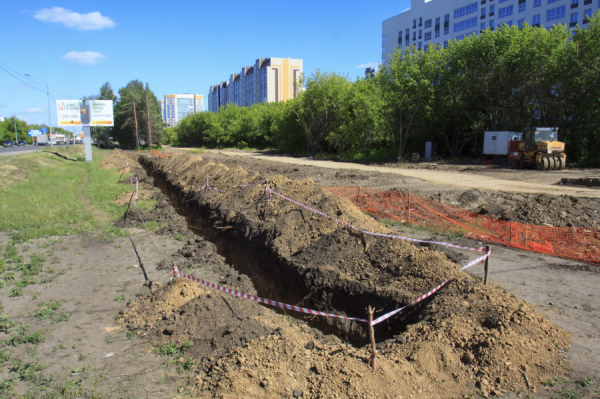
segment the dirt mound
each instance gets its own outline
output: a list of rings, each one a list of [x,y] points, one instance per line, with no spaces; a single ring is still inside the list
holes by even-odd
[[[249,360],[252,350],[267,357],[255,361],[253,368],[276,377],[258,382],[257,396],[268,396],[280,391],[270,391],[270,386],[285,390],[287,377],[275,370],[291,370],[297,380],[313,382],[305,387],[307,397],[316,397],[344,386],[352,388],[348,396],[376,396],[368,392],[389,393],[391,388],[404,386],[395,376],[406,374],[414,378],[417,396],[428,397],[434,394],[446,397],[449,392],[471,392],[477,389],[484,395],[539,386],[543,380],[564,374],[569,367],[560,351],[568,349],[569,335],[548,322],[526,304],[497,285],[482,286],[481,280],[466,273],[454,274],[460,267],[443,254],[402,241],[375,237],[350,230],[276,195],[267,195],[264,184],[252,184],[268,177],[270,189],[363,229],[384,233],[390,231],[361,212],[349,202],[326,192],[309,179],[291,181],[283,176],[260,176],[205,161],[190,163],[174,155],[165,159],[141,158],[142,165],[153,172],[156,182],[167,191],[197,231],[214,242],[219,253],[240,272],[251,277],[258,294],[271,299],[351,316],[365,316],[365,305],[372,305],[383,313],[403,306],[449,277],[454,279],[437,294],[376,326],[376,335],[384,354],[389,352],[390,372],[374,378],[356,378],[352,371],[345,375],[324,361],[321,367],[301,361],[305,371],[296,370],[293,357],[286,343],[254,342],[243,357]],[[217,392],[234,396],[237,389],[231,382],[236,369],[240,372],[239,389],[251,378],[233,350],[225,358],[207,369],[206,385]],[[331,332],[357,345],[366,344],[365,325],[338,319],[311,319],[309,323],[325,332]],[[186,182],[205,182],[208,172],[210,186],[222,189],[249,184],[226,191],[201,190],[180,180],[184,170],[204,174],[200,176],[188,175]],[[193,313],[187,311],[181,315],[185,326]],[[289,342],[297,351],[303,352],[296,342]],[[186,165],[183,171],[176,165]],[[361,357],[361,367],[367,367]],[[195,336],[193,331],[185,337]]]
[[[600,209],[597,202],[590,199],[565,196],[537,195],[520,202],[511,208],[498,211],[495,217],[501,220],[509,220],[517,222],[539,225],[549,225],[559,227],[591,227],[597,225],[600,221]]]
[[[562,185],[572,186],[591,187],[600,187],[600,177],[587,177],[583,178],[562,178],[559,184]]]
[[[136,162],[135,158],[131,157],[125,152],[119,149],[114,149],[108,153],[102,161],[100,169],[123,169],[128,165],[132,165]]]
[[[137,200],[150,200],[155,198],[157,194],[156,190],[141,189],[137,193]],[[130,201],[131,198],[135,191],[131,192],[126,192],[118,196],[113,202],[117,206],[127,205]]]

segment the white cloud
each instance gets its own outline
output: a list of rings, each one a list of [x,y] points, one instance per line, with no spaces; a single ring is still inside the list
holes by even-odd
[[[358,69],[374,68],[378,68],[378,65],[380,65],[376,62],[368,62],[356,66],[355,68]]]
[[[34,14],[34,18],[44,22],[62,23],[65,27],[80,30],[98,30],[106,28],[111,28],[117,25],[115,22],[109,18],[104,16],[99,12],[93,12],[86,14],[82,14],[60,7],[54,7],[50,9],[40,9]]]
[[[23,112],[28,113],[37,113],[44,112],[46,111],[40,108],[29,108],[31,109],[27,109]]]
[[[95,51],[88,51],[80,52],[72,51],[61,57],[62,58],[67,60],[71,62],[78,63],[84,65],[94,65],[98,63],[106,60],[107,56]]]

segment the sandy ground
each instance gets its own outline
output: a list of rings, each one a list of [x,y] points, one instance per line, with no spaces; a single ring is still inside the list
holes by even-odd
[[[44,256],[44,271],[36,279],[38,283],[24,287],[24,296],[9,297],[10,285],[0,290],[4,310],[15,322],[27,324],[30,332],[43,329],[45,340],[35,346],[33,358],[30,344],[10,348],[11,358],[34,359],[48,366],[43,372],[54,377],[52,384],[84,378],[78,385],[87,393],[98,393],[97,397],[129,397],[168,398],[186,396],[190,376],[177,372],[176,359],[158,355],[146,340],[133,338],[117,319],[128,302],[148,292],[144,270],[150,281],[169,282],[169,271],[160,266],[166,259],[178,261],[187,255],[180,250],[185,247],[187,238],[174,234],[149,235],[145,230],[129,228],[131,239],[90,234],[73,237],[50,237],[18,244],[18,254],[28,261],[33,254]],[[282,174],[294,179],[309,176],[324,187],[360,184],[364,187],[386,189],[407,187],[419,193],[451,199],[468,189],[485,190],[488,197],[498,192],[510,195],[516,193],[566,195],[600,199],[600,189],[557,186],[562,177],[582,177],[598,175],[594,170],[567,170],[559,172],[522,171],[491,167],[422,164],[408,167],[363,165],[298,158],[265,156],[255,153],[232,151],[213,151],[200,156],[229,164],[241,164],[245,169],[266,174]],[[600,284],[600,269],[574,261],[507,248],[494,246],[491,261],[490,278],[504,285],[513,293],[531,303],[550,320],[573,334],[572,349],[564,354],[571,359],[574,369],[570,379],[590,378],[595,383],[586,395],[598,397],[597,383],[600,379],[600,295],[597,288]],[[53,301],[64,301],[59,311],[71,314],[67,320],[57,322],[32,316],[40,306]],[[409,228],[401,231],[416,238],[448,241],[448,238]],[[195,272],[206,279],[223,279],[222,270],[206,268]],[[17,381],[14,392],[22,396],[30,385],[28,381]],[[537,392],[536,397],[560,397],[556,390]],[[3,381],[15,375],[6,363],[2,370]],[[11,238],[3,234],[0,238],[0,245],[3,249]],[[14,327],[9,333],[0,333],[0,338],[6,339],[15,332]],[[0,397],[17,397],[0,389]],[[473,245],[478,244],[461,239],[456,243]],[[479,267],[472,271],[480,276],[484,271]],[[334,174],[340,171],[346,173],[341,179]],[[360,171],[361,179],[357,180],[355,171]],[[504,396],[514,399],[515,393]],[[414,398],[425,396],[414,394]]]
[[[245,151],[219,151],[215,150],[210,153],[250,157],[254,159],[297,165],[303,165],[341,170],[357,170],[376,173],[383,173],[416,178],[428,183],[456,188],[498,191],[513,193],[568,195],[595,198],[600,198],[600,190],[591,188],[560,186],[558,184],[562,178],[570,178],[596,176],[600,174],[597,170],[591,170],[569,169],[544,173],[528,170],[520,170],[513,168],[486,166],[477,167],[465,166],[439,165],[435,163],[421,163],[419,168],[409,168],[402,164],[397,164],[382,166],[365,165],[356,163],[336,162],[311,159],[264,155],[260,153]]]
[[[591,271],[584,271],[588,268],[579,262],[498,246],[494,246],[490,277],[504,285],[515,294],[533,304],[552,321],[574,334],[571,352],[567,355],[573,360],[575,375],[588,376],[600,381],[600,368],[597,361],[600,357],[600,294],[597,289],[600,284],[600,268],[592,266]],[[226,163],[231,158],[238,160],[242,157],[252,159],[251,165],[245,165],[249,170],[278,171],[285,173],[286,169],[276,164],[310,166],[315,180],[325,187],[340,184],[327,178],[326,169],[363,171],[373,175],[385,174],[420,179],[412,182],[408,186],[425,191],[442,189],[461,192],[465,189],[488,189],[510,193],[540,193],[556,195],[577,195],[593,198],[600,198],[600,190],[592,188],[577,188],[555,185],[561,178],[594,176],[595,170],[566,170],[557,173],[481,167],[484,177],[470,170],[460,172],[468,167],[458,166],[452,171],[440,171],[421,169],[395,168],[276,156],[266,156],[244,151],[212,151],[203,157],[212,157]],[[381,188],[383,184],[378,180],[375,187],[371,187],[362,179],[363,187]],[[474,274],[482,274],[482,268],[474,269]],[[388,187],[394,187],[399,182],[390,182]],[[419,231],[411,230],[410,234],[419,235]],[[436,237],[448,241],[447,237]],[[431,239],[431,235],[422,237]],[[318,169],[322,170],[319,177]]]

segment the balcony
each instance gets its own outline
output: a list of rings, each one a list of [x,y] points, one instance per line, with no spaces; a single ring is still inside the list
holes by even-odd
[[[592,0],[584,0],[584,5],[588,5],[592,4]]]
[[[575,4],[571,4],[570,8],[573,9],[578,8],[578,4],[580,3],[573,3]]]
[[[577,22],[570,22],[569,27],[575,27],[577,24]]]

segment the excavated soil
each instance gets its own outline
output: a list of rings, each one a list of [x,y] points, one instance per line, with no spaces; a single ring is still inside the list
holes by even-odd
[[[376,316],[405,305],[451,276],[451,282],[432,297],[376,326],[379,369],[369,369],[366,325],[344,320],[319,318],[275,310],[179,279],[139,298],[123,311],[123,320],[131,330],[157,344],[191,342],[190,352],[198,361],[194,371],[196,393],[209,397],[458,397],[469,394],[499,395],[505,392],[533,392],[541,388],[543,381],[564,376],[570,367],[563,353],[569,348],[570,335],[549,322],[526,303],[495,283],[485,286],[480,279],[466,273],[455,274],[461,266],[435,247],[376,237],[351,231],[277,196],[265,196],[265,178],[272,190],[363,229],[383,233],[389,230],[361,212],[348,201],[331,195],[310,179],[292,180],[285,177],[246,171],[240,166],[203,160],[199,155],[172,155],[163,160],[144,155],[139,159],[151,178],[129,160],[142,179],[154,180],[199,237],[191,237],[182,216],[176,216],[166,198],[159,199],[156,207],[141,216],[164,224],[179,223],[178,234],[189,235],[186,247],[158,267],[168,269],[174,263],[184,272],[248,293],[333,313],[364,317],[367,304],[377,308]],[[141,223],[131,210],[121,223]],[[210,187],[228,191],[198,189],[205,186]],[[464,258],[473,259],[476,255],[470,252]]]

